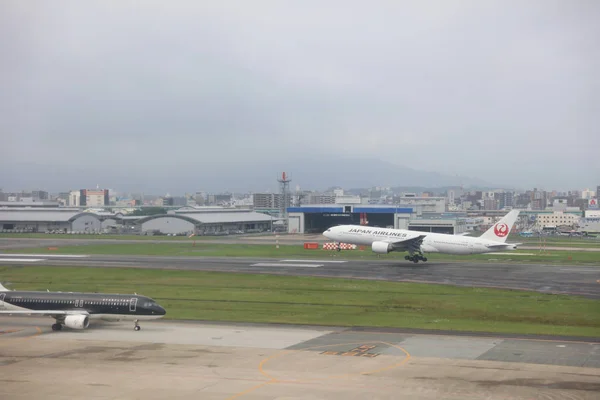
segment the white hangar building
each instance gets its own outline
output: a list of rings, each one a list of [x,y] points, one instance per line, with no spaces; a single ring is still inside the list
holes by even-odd
[[[0,232],[38,232],[42,233],[49,232],[60,232],[69,233],[73,232],[82,233],[99,233],[102,228],[102,223],[99,217],[93,213],[85,212],[76,209],[46,208],[0,208]]]
[[[271,231],[272,224],[275,220],[269,215],[245,209],[209,207],[205,208],[195,208],[187,207],[164,214],[145,217],[137,221],[143,234],[151,233],[183,235],[184,234],[209,235],[240,232],[246,233]]]

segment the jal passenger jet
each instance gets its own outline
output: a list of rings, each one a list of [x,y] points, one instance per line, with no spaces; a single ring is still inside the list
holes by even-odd
[[[379,228],[356,225],[342,225],[331,228],[324,232],[324,236],[339,243],[371,246],[373,252],[380,254],[385,254],[395,251],[408,251],[409,255],[405,255],[405,259],[416,263],[427,260],[423,253],[439,253],[460,255],[471,254],[481,254],[500,251],[515,250],[520,243],[505,243],[519,215],[519,210],[511,211],[479,237],[471,237],[458,235],[424,232],[400,229]]]

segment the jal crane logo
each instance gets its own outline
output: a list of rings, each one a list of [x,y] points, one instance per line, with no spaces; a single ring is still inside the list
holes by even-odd
[[[509,228],[507,224],[503,223],[500,223],[495,225],[494,230],[495,235],[499,237],[505,237],[509,232]]]

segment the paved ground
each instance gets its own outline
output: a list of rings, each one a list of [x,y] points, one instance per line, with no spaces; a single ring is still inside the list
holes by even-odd
[[[97,324],[84,331],[51,332],[49,319],[2,317],[0,321],[4,333],[0,335],[0,398],[8,400],[42,398],[52,400],[80,398],[91,399],[270,399],[447,399],[566,399],[573,400],[596,399],[600,386],[600,343],[508,339],[488,337],[462,337],[326,328],[233,325],[156,321],[144,323],[140,332],[133,332],[131,324]]]
[[[237,272],[353,278],[450,284],[464,286],[494,287],[530,290],[546,293],[575,294],[593,298],[600,298],[600,268],[596,266],[544,265],[542,264],[480,264],[472,262],[431,262],[415,264],[402,261],[346,261],[331,257],[320,260],[266,259],[216,257],[176,257],[108,255],[73,256],[52,254],[31,255],[25,254],[0,254],[0,265],[42,264],[47,265],[72,265],[96,267],[128,267]]]

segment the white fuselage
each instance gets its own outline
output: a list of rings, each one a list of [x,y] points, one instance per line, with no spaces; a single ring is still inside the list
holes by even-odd
[[[506,244],[501,242],[471,237],[448,234],[433,233],[398,229],[382,228],[376,228],[348,225],[331,228],[323,235],[337,242],[367,246],[371,246],[375,242],[388,242],[393,243],[398,241],[405,240],[423,235],[426,235],[421,245],[421,251],[424,253],[440,253],[461,255],[470,254],[483,254],[485,253],[516,249],[516,245]]]

